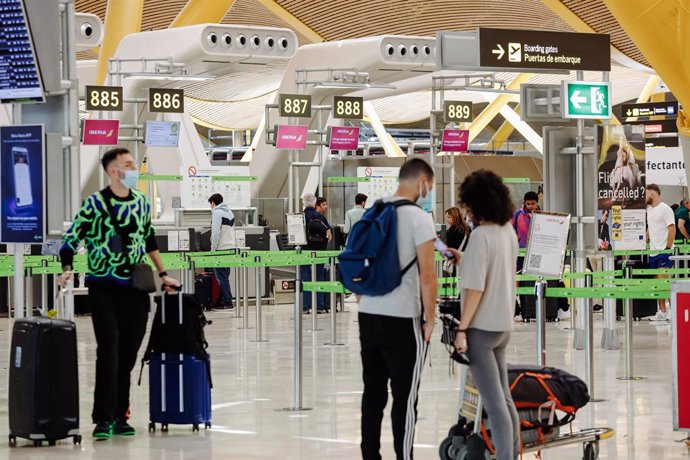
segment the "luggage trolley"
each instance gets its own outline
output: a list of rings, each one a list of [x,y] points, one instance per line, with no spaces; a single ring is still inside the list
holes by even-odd
[[[615,431],[610,428],[592,428],[560,434],[557,427],[550,436],[546,436],[541,442],[530,439],[523,439],[522,453],[529,453],[579,443],[583,444],[583,460],[597,460],[599,456],[599,442],[615,436]],[[481,435],[483,410],[481,398],[469,372],[468,366],[462,364],[460,372],[460,395],[456,412],[459,420],[463,418],[468,421],[473,421],[473,433]],[[441,460],[464,460],[468,458],[471,441],[457,432],[458,425],[454,425],[449,431],[448,435],[440,444],[439,453]],[[484,455],[486,460],[490,460],[494,457],[486,449]]]

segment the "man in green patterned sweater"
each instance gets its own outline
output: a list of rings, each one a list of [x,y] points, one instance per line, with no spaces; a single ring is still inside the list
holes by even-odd
[[[144,194],[134,189],[138,179],[137,163],[127,149],[117,148],[107,152],[100,162],[110,179],[110,186],[86,198],[71,227],[65,235],[60,253],[63,275],[58,279],[62,285],[72,278],[73,257],[83,240],[88,253],[88,271],[86,277],[92,313],[92,319],[97,345],[96,376],[92,417],[96,426],[92,435],[98,439],[108,439],[114,434],[129,436],[136,434],[134,428],[128,424],[130,385],[130,377],[146,330],[149,300],[148,293],[132,288],[132,269],[135,264],[144,262],[147,254],[155,266],[167,291],[179,286],[179,282],[165,272],[155,240],[154,230],[151,224],[151,203]],[[112,223],[111,212],[118,222]]]

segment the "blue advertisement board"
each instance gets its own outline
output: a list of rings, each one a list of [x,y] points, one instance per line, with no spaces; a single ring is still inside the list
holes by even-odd
[[[44,125],[0,126],[0,243],[42,244],[45,239],[45,199],[44,176]]]

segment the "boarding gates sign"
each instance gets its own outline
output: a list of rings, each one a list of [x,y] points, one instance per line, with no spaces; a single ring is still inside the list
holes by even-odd
[[[563,114],[565,118],[596,119],[606,119],[611,118],[610,83],[604,82],[564,81],[561,94],[562,100]]]

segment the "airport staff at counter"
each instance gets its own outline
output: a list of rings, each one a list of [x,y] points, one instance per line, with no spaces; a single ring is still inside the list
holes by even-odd
[[[91,316],[97,345],[96,374],[92,418],[96,425],[92,435],[98,439],[109,439],[113,434],[131,436],[135,434],[134,428],[128,424],[130,405],[130,374],[136,362],[138,352],[146,331],[149,301],[148,293],[134,286],[133,277],[136,265],[143,263],[147,254],[155,266],[166,290],[179,289],[180,283],[165,272],[155,240],[154,230],[151,224],[151,204],[145,194],[133,189],[139,178],[136,161],[127,149],[117,148],[107,152],[100,162],[110,179],[110,186],[87,197],[64,238],[60,254],[63,273],[58,280],[61,285],[72,279],[73,258],[83,239],[88,252],[88,270],[86,278],[92,310]]]

